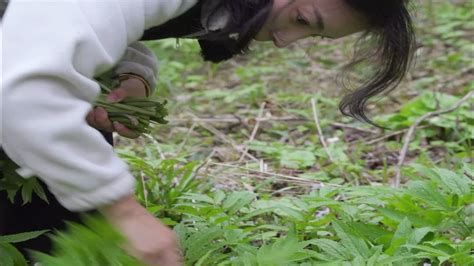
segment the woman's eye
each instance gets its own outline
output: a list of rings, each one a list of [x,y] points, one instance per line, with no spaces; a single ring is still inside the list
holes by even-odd
[[[299,15],[298,15],[296,19],[297,22],[302,25],[307,26],[309,25],[309,23],[303,16]]]

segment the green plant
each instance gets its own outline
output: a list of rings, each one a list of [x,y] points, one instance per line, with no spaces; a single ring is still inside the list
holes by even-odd
[[[20,167],[9,159],[4,152],[0,150],[0,191],[5,191],[9,200],[13,202],[16,194],[20,191],[23,203],[24,204],[30,203],[34,192],[41,199],[47,202],[48,200],[45,193],[43,189],[38,182],[37,177],[23,178],[15,171]]]
[[[194,191],[200,185],[200,181],[195,178],[196,171],[198,166],[197,162],[192,162],[181,165],[179,161],[170,159],[158,161],[155,165],[148,163],[144,160],[134,156],[122,154],[122,157],[127,160],[132,167],[136,169],[137,175],[141,177],[141,182],[138,182],[137,189],[137,196],[141,203],[147,207],[147,209],[159,217],[164,217],[163,222],[173,226],[180,219],[179,215],[175,212],[174,208],[180,197],[187,193]]]
[[[65,265],[78,266],[100,266],[104,265],[117,266],[145,266],[136,259],[126,254],[122,247],[125,243],[125,239],[104,219],[100,217],[84,216],[84,225],[69,223],[65,232],[57,232],[51,236],[53,243],[53,250],[51,255],[34,252],[33,254],[37,262],[46,266],[61,266]]]
[[[175,228],[181,238],[188,265],[298,265],[310,265],[314,263],[368,263],[372,265],[414,265],[427,260],[434,265],[440,265],[447,262],[464,265],[474,262],[474,258],[469,253],[474,244],[471,234],[473,230],[471,212],[474,203],[472,197],[473,184],[462,171],[457,173],[444,169],[429,169],[418,165],[414,166],[426,179],[411,182],[405,187],[397,190],[386,187],[345,187],[334,189],[329,188],[300,197],[276,199],[258,199],[256,194],[244,191],[228,193],[217,191],[209,195],[187,193],[174,208],[183,215],[183,220]],[[335,196],[346,200],[334,200]]]
[[[114,122],[118,122],[124,125],[130,129],[140,134],[149,134],[151,129],[150,124],[154,123],[157,124],[165,124],[168,122],[164,119],[168,114],[166,107],[165,109],[166,102],[160,102],[156,100],[140,98],[128,98],[118,103],[109,103],[106,98],[113,88],[117,86],[118,84],[116,80],[110,77],[110,74],[105,74],[96,80],[100,84],[102,93],[95,102],[95,106],[102,107],[108,112],[109,119]]]
[[[0,265],[5,266],[24,266],[28,265],[28,261],[26,259],[12,244],[26,241],[37,237],[49,231],[47,230],[42,231],[26,232],[12,235],[8,235],[0,236]]]

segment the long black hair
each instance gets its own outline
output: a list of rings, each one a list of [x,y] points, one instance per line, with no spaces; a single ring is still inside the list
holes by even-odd
[[[173,37],[178,38],[194,38],[198,39],[201,49],[201,54],[204,60],[216,63],[224,61],[229,59],[236,55],[245,54],[248,50],[249,45],[267,20],[273,5],[273,0],[199,0],[197,4],[181,16],[171,20],[162,25],[149,29],[144,34],[142,40],[153,40]],[[227,16],[227,22],[224,27],[214,31],[211,24],[216,16],[221,16],[223,15]]]
[[[351,63],[345,67],[344,74],[348,74],[352,70],[362,63],[368,61],[374,65],[374,72],[372,76],[366,80],[357,88],[343,98],[340,103],[339,107],[342,113],[368,123],[375,125],[367,116],[365,112],[365,107],[369,99],[378,95],[386,95],[398,86],[410,68],[415,48],[415,35],[411,17],[407,7],[407,1],[403,0],[344,0],[348,5],[365,16],[368,20],[369,26],[365,33],[360,37],[355,47],[355,56]],[[340,84],[347,89],[353,89],[348,75],[341,75]]]

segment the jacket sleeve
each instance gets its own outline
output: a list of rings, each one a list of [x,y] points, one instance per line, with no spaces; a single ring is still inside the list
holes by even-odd
[[[117,157],[98,131],[87,125],[85,118],[99,92],[99,86],[91,79],[112,68],[123,55],[128,45],[138,40],[145,29],[164,22],[178,15],[194,4],[195,0],[124,0],[90,1],[86,0],[46,1],[11,0],[2,22],[2,72],[3,76],[1,110],[1,143],[6,153],[19,165],[40,177],[63,206],[73,211],[89,210],[114,201],[133,192],[134,180],[125,163]]]
[[[136,42],[127,47],[126,51],[124,55],[120,61],[114,69],[114,73],[117,75],[128,73],[131,73],[139,75],[145,79],[149,84],[151,89],[151,93],[153,93],[157,85],[158,62],[156,57],[154,53],[146,46],[140,42]]]

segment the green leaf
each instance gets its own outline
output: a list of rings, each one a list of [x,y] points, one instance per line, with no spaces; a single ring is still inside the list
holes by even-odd
[[[379,260],[377,264],[378,265],[403,265],[403,266],[407,265],[413,266],[417,265],[420,261],[417,257],[416,255],[408,253],[404,254],[403,254],[396,256],[392,256],[385,258]],[[393,264],[396,263],[398,264]]]
[[[345,260],[350,258],[349,252],[348,251],[345,246],[343,246],[339,243],[332,240],[326,239],[313,239],[315,240],[311,240],[305,241],[309,244],[315,245],[316,246],[323,251],[329,256],[334,259],[338,260],[339,259]]]
[[[219,242],[215,240],[224,236],[225,231],[218,227],[211,227],[209,228],[200,228],[199,231],[193,233],[190,237],[186,239],[184,243],[185,247],[186,260],[191,264],[198,261],[201,257],[205,256],[208,251],[217,249],[225,245],[225,243],[221,241]]]
[[[298,240],[294,233],[290,233],[286,238],[280,238],[271,245],[265,245],[260,248],[257,253],[257,257],[258,265],[262,266],[279,265],[292,265],[289,263],[305,258],[304,253],[304,248],[306,245],[306,243],[298,242]]]
[[[381,256],[383,252],[383,246],[376,246],[372,248],[371,253],[372,251],[372,256],[368,259],[366,265],[369,266],[374,266],[378,265],[376,264],[379,259]]]
[[[427,246],[419,245],[415,245],[407,244],[409,245],[405,245],[405,247],[425,251],[437,257],[450,257],[450,254],[447,253],[435,248]]]
[[[334,220],[332,225],[345,248],[355,257],[360,256],[364,258],[368,258],[370,256],[370,252],[368,247],[364,239],[359,236],[357,236],[346,226],[342,223],[338,221]]]
[[[3,243],[17,243],[22,242],[33,239],[48,232],[50,230],[41,230],[43,231],[38,231],[26,232],[12,235],[8,235],[0,236],[0,244]]]
[[[231,214],[236,212],[240,210],[243,207],[249,204],[255,199],[256,195],[252,193],[245,191],[242,191],[238,192],[234,192],[229,195],[224,201],[223,204],[223,208],[227,210]]]
[[[50,203],[49,202],[47,198],[46,194],[43,188],[37,180],[37,177],[32,177],[32,179],[36,179],[36,182],[33,183],[33,190],[39,198],[46,202],[46,203]]]
[[[397,254],[397,249],[402,245],[406,243],[408,237],[412,232],[411,223],[408,218],[405,217],[405,218],[399,225],[392,238],[389,249],[387,249],[387,254],[392,255]]]
[[[27,266],[28,264],[24,256],[12,245],[8,243],[0,243],[0,265],[3,266]]]
[[[406,212],[404,212],[394,209],[381,208],[377,208],[384,216],[390,219],[399,223],[401,222],[406,218],[408,218],[411,223],[416,226],[421,226],[430,225],[431,221],[424,219],[418,215]]]
[[[280,164],[284,167],[295,169],[304,169],[310,167],[312,167],[316,162],[316,158],[313,152],[307,151],[295,151],[293,152],[286,152],[281,155]]]
[[[472,187],[472,183],[468,178],[463,175],[458,175],[455,173],[451,171],[445,169],[435,168],[434,170],[439,176],[439,177],[445,186],[447,188],[452,192],[460,196],[467,195],[465,194],[470,194],[470,188]]]
[[[244,215],[245,216],[238,217],[238,221],[242,222],[243,221],[247,221],[256,216],[258,216],[262,214],[274,212],[277,208],[278,207],[270,207],[268,208],[260,208],[256,210],[250,212]]]
[[[255,140],[249,143],[249,150],[261,152],[271,155],[275,155],[280,153],[280,148],[278,147],[276,147],[265,142]]]
[[[412,244],[417,244],[421,242],[423,238],[427,237],[426,236],[434,231],[433,228],[428,227],[425,227],[421,228],[415,228],[409,236],[407,243]]]
[[[215,204],[215,200],[208,196],[203,194],[193,193],[186,193],[185,195],[180,197],[180,199],[188,200],[193,201],[203,202],[211,204]]]
[[[226,195],[222,190],[217,190],[214,195],[214,200],[215,204],[221,204],[224,199],[225,199]]]
[[[472,164],[468,164],[466,162],[463,166],[463,171],[468,175],[472,177],[474,177],[474,168]],[[472,130],[473,132],[474,135],[474,130]]]
[[[195,179],[195,174],[194,172],[198,162],[191,162],[181,167],[180,171],[182,174],[178,184],[178,190],[183,191],[185,191],[189,189]]]
[[[409,189],[408,190],[409,194],[415,197],[424,201],[424,203],[432,206],[439,209],[444,210],[450,210],[450,206],[446,198],[440,192],[433,183],[431,183],[424,181],[413,181],[408,184]]]
[[[429,178],[438,182],[441,182],[440,178],[439,180],[439,175],[434,171],[432,167],[429,167],[424,165],[413,163],[415,164],[411,164],[411,168],[412,167],[419,173]]]
[[[278,213],[285,216],[290,217],[295,220],[298,221],[304,221],[305,219],[304,213],[299,210],[292,207],[281,204],[279,204],[277,208],[277,213]]]
[[[405,217],[405,218],[399,225],[393,236],[393,240],[404,237],[411,234],[412,230],[413,231],[411,227],[412,226],[411,223],[408,218]]]
[[[359,222],[347,222],[347,225],[353,228],[360,234],[367,238],[370,242],[375,241],[380,238],[389,234],[391,234],[390,231],[386,230],[382,227],[378,225],[371,224]]]

